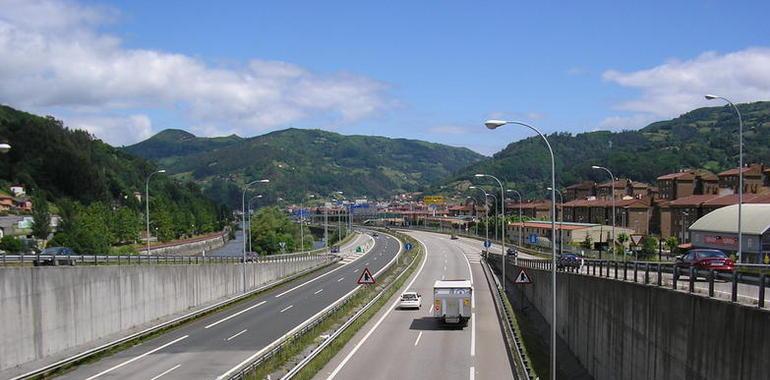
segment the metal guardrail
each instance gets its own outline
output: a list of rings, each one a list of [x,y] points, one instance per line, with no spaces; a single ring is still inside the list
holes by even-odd
[[[684,268],[674,263],[669,263],[638,261],[622,261],[587,259],[582,259],[578,266],[571,266],[557,267],[557,271],[570,272],[582,275],[597,277],[608,278],[661,287],[669,287],[675,290],[685,289],[690,293],[701,293],[695,286],[698,277],[705,278],[708,287],[705,293],[711,298],[716,298],[715,281],[722,281],[731,284],[730,297],[730,302],[738,302],[739,298],[752,302],[756,301],[758,308],[765,308],[765,299],[766,289],[770,284],[767,277],[770,272],[770,265],[758,264],[735,264],[735,270],[726,272],[722,271],[699,269],[694,267]],[[551,260],[537,260],[518,258],[518,265],[522,267],[550,271],[552,267]],[[757,299],[755,300],[739,293],[739,284],[757,286]],[[680,285],[682,276],[687,276],[686,287]],[[664,280],[664,274],[671,274],[671,280]],[[512,258],[508,257],[509,264],[513,266]]]
[[[226,377],[228,379],[245,379],[249,373],[253,371],[260,365],[283,350],[289,344],[299,338],[332,315],[350,301],[362,286],[358,286],[349,292],[329,306],[301,324],[291,331],[266,347],[248,364]],[[387,270],[395,261],[401,253],[401,249],[391,262],[375,274],[375,276]],[[400,240],[394,236],[401,246]]]
[[[489,266],[484,257],[481,261],[485,275],[489,282],[488,272],[492,277],[495,287],[497,291],[492,295],[496,306],[498,317],[503,324],[506,338],[507,340],[515,361],[515,370],[520,379],[532,380],[534,372],[529,364],[529,361],[521,339],[516,329],[513,320],[515,316],[511,315],[512,310],[509,311],[506,303],[504,299],[506,296],[502,289],[499,279]]]

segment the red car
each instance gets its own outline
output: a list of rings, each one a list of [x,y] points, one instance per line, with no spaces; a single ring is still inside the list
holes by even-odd
[[[681,268],[688,268],[693,267],[699,270],[732,271],[734,270],[735,262],[731,259],[722,251],[714,249],[692,249],[677,259],[676,265]]]

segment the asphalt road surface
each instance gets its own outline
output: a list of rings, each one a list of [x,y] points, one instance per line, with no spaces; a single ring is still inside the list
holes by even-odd
[[[500,325],[495,310],[491,291],[484,276],[480,261],[481,242],[463,239],[451,240],[448,235],[424,232],[408,232],[427,247],[426,259],[407,285],[407,290],[414,290],[422,295],[422,308],[418,310],[400,310],[395,307],[400,293],[393,297],[385,307],[361,329],[338,355],[319,372],[316,379],[494,379],[498,380],[513,379],[513,375]],[[446,328],[433,318],[431,312],[433,283],[441,279],[470,279],[473,283],[472,318],[465,328]]]
[[[394,238],[380,234],[371,250],[359,259],[347,265],[337,265],[310,279],[304,278],[288,283],[252,299],[170,331],[153,339],[90,364],[83,365],[61,377],[68,379],[214,379],[232,370],[265,347],[343,296],[356,287],[356,282],[364,267],[368,267],[374,274],[395,258],[400,249],[400,243]]]

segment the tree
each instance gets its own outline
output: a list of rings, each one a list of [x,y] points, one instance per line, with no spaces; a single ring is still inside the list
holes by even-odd
[[[281,210],[276,207],[269,207],[259,209],[256,214],[252,216],[252,224],[251,228],[252,236],[252,250],[262,255],[276,253],[281,251],[280,242],[285,243],[285,248],[286,252],[292,252],[298,250],[299,234],[299,227],[290,220]]]
[[[617,241],[619,242],[621,247],[621,251],[625,253],[625,244],[629,239],[629,235],[625,233],[621,232],[617,237]]]
[[[22,251],[23,247],[22,248],[22,243],[19,239],[14,236],[6,235],[0,241],[0,248],[4,251],[14,253]]]
[[[44,197],[36,197],[33,201],[33,205],[32,218],[33,216],[32,232],[33,236],[39,239],[47,239],[51,232],[50,223],[51,218],[49,210],[48,204]]]
[[[142,226],[141,218],[137,212],[127,207],[121,207],[114,212],[110,228],[111,232],[114,237],[113,244],[122,244],[133,243],[139,240],[139,236]]]
[[[586,234],[586,236],[584,240],[581,244],[582,247],[586,249],[592,249],[592,245],[593,245],[592,239],[590,235]]]
[[[643,257],[654,255],[658,249],[658,240],[654,237],[648,236],[643,239],[641,253]]]
[[[677,248],[679,244],[678,240],[676,236],[670,236],[665,240],[665,244],[673,256],[676,252]]]

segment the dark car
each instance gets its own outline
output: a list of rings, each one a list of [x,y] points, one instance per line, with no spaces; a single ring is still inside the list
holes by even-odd
[[[574,268],[579,268],[581,264],[581,260],[579,256],[575,254],[567,254],[563,254],[557,258],[557,269]]]
[[[74,266],[76,258],[75,259],[76,253],[71,248],[65,247],[50,247],[43,250],[40,254],[41,258],[39,260],[35,260],[34,265],[67,265]]]
[[[331,253],[339,253],[340,251],[340,247],[338,246],[332,246],[330,250]]]
[[[676,265],[682,269],[688,269],[692,267],[698,270],[733,271],[736,263],[726,255],[727,254],[720,250],[714,249],[692,249],[683,255],[677,258]]]

